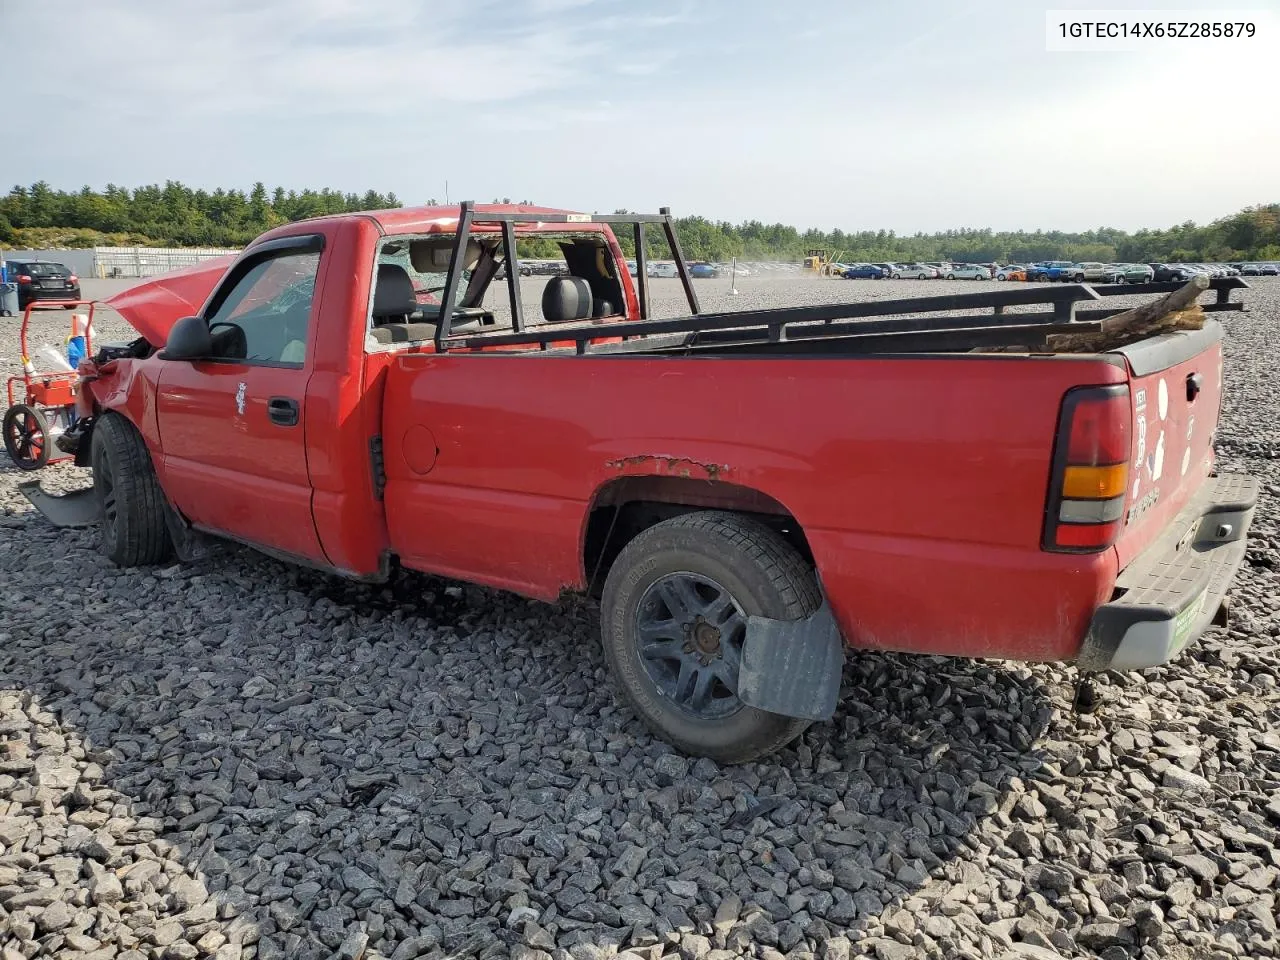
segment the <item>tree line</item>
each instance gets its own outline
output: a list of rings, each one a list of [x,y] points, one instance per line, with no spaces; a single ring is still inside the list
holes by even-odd
[[[1280,203],[1253,206],[1203,226],[1189,221],[1166,229],[1144,229],[1131,233],[1109,227],[1086,231],[999,231],[965,228],[929,233],[899,234],[893,231],[799,230],[793,226],[752,220],[737,224],[694,216],[678,218],[675,225],[685,257],[697,260],[798,260],[812,249],[823,249],[836,259],[855,262],[941,260],[976,262],[1024,262],[1055,259],[1106,262],[1280,260]],[[194,189],[176,181],[133,188],[110,185],[100,192],[87,186],[77,191],[56,190],[44,181],[15,187],[0,199],[0,243],[12,246],[89,246],[114,243],[167,246],[242,246],[272,226],[319,215],[402,206],[395,193],[268,189],[261,181],[249,189]],[[646,253],[655,260],[671,256],[660,230],[650,226],[646,234]],[[552,256],[555,248],[544,241],[520,244],[522,256]],[[619,231],[619,241],[628,256],[634,256],[634,242],[629,230]]]
[[[1052,231],[1000,231],[965,228],[930,233],[898,234],[890,230],[846,232],[841,229],[800,231],[791,226],[750,221],[735,225],[694,216],[677,220],[677,233],[685,258],[717,261],[731,259],[796,261],[816,248],[843,262],[936,261],[1022,263],[1052,260],[1118,262],[1222,262],[1236,260],[1280,260],[1280,203],[1250,207],[1201,227],[1190,221],[1165,229],[1143,229],[1131,233],[1110,227],[1080,232]],[[650,228],[646,233],[646,254],[652,257],[669,256],[661,231]],[[618,238],[630,257],[635,251],[630,234]]]
[[[110,183],[102,192],[86,186],[75,192],[56,190],[42,180],[27,187],[15,186],[0,201],[0,242],[36,246],[28,240],[63,240],[61,246],[91,246],[105,242],[100,235],[137,245],[239,247],[247,244],[266,229],[296,220],[330,214],[401,206],[394,193],[382,194],[372,190],[360,194],[328,189],[295,191],[277,187],[271,192],[259,181],[248,192],[236,189],[197,190],[175,181],[127,189]]]

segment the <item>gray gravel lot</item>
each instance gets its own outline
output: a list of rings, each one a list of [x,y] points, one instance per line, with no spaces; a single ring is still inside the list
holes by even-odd
[[[1235,618],[1164,669],[1102,677],[1104,704],[1095,716],[1071,714],[1071,668],[854,653],[838,714],[768,761],[731,768],[676,755],[616,703],[603,668],[592,607],[543,604],[409,574],[382,588],[344,583],[228,546],[194,565],[121,571],[99,556],[92,533],[53,530],[30,511],[5,458],[0,483],[0,960],[40,956],[94,958],[463,957],[824,958],[1202,958],[1279,956],[1276,891],[1280,883],[1280,555],[1276,500],[1280,492],[1280,281],[1261,277],[1245,295],[1252,312],[1227,317],[1227,392],[1217,446],[1223,469],[1252,471],[1267,485],[1235,592]],[[988,289],[980,283],[751,279],[727,297],[728,280],[698,281],[708,309]],[[17,322],[0,319],[2,369],[14,370]],[[654,281],[660,313],[677,309],[678,282]],[[78,470],[46,470],[49,486],[79,485]],[[128,335],[104,320],[99,336]]]

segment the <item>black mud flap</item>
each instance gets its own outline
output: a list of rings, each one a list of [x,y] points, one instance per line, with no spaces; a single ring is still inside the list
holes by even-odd
[[[180,562],[189,563],[203,559],[209,552],[207,538],[190,526],[186,518],[166,499],[165,504],[165,522],[177,557]]]
[[[786,621],[754,616],[749,616],[738,682],[738,697],[746,704],[772,713],[812,720],[827,720],[833,715],[838,698],[845,655],[843,639],[828,604],[824,602],[821,608],[804,620]]]
[[[62,528],[88,527],[96,524],[99,517],[98,508],[93,486],[62,495],[51,494],[41,489],[39,481],[29,481],[18,485],[18,489],[46,519],[56,526]]]

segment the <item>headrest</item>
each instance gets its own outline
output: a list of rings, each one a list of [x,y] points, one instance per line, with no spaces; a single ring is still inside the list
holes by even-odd
[[[374,317],[402,316],[416,312],[417,302],[412,283],[408,274],[403,268],[395,264],[379,264],[372,313]]]
[[[585,279],[573,276],[558,276],[550,279],[545,286],[542,298],[542,310],[544,318],[547,322],[563,322],[590,318],[592,314],[592,296],[590,287]]]
[[[409,246],[409,257],[413,268],[420,273],[444,273],[448,271],[455,241],[455,237],[443,236],[439,238],[411,240]],[[482,244],[477,240],[469,238],[463,260],[463,269],[472,269],[478,261],[482,250]]]

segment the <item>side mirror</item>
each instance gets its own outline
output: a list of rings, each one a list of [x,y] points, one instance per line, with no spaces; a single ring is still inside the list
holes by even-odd
[[[179,319],[173,326],[168,335],[165,348],[159,355],[162,360],[195,360],[209,358],[213,352],[213,344],[208,324],[200,316],[190,316]]]

